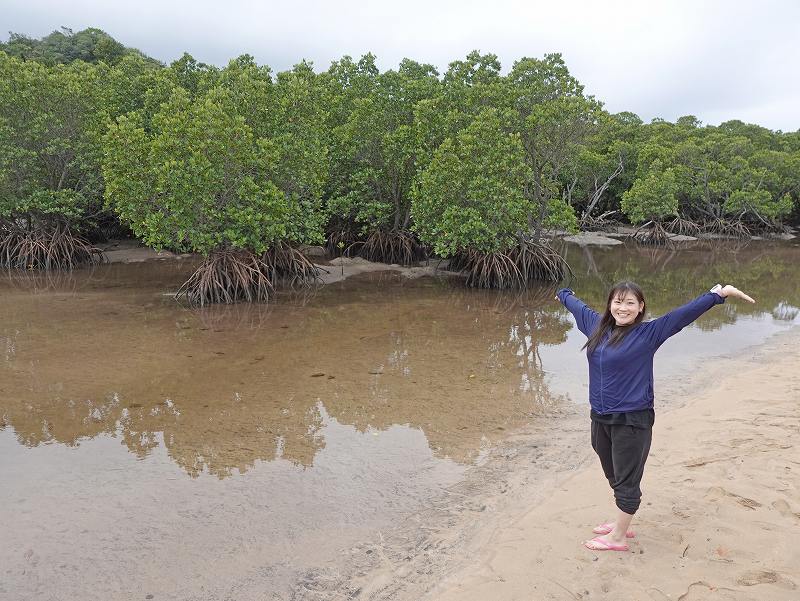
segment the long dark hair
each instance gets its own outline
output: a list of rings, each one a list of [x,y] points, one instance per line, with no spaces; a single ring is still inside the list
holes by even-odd
[[[613,345],[620,343],[633,326],[638,325],[644,319],[646,304],[643,306],[642,310],[631,324],[626,326],[616,326],[616,321],[611,312],[610,308],[613,298],[622,298],[629,292],[633,293],[639,303],[645,303],[643,291],[636,283],[629,281],[623,281],[614,285],[609,292],[605,310],[596,328],[588,338],[583,348],[587,348],[589,353],[593,353],[607,331],[611,331],[608,344]]]

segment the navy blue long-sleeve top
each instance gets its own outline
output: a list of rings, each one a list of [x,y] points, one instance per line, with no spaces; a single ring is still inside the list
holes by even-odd
[[[601,415],[639,411],[653,408],[654,397],[653,376],[653,358],[659,347],[669,338],[694,321],[713,306],[724,302],[724,298],[714,292],[708,292],[654,320],[626,327],[632,328],[617,345],[608,345],[609,332],[604,335],[594,352],[587,352],[589,367],[589,400],[593,411]],[[575,318],[578,329],[589,338],[600,322],[601,316],[575,296],[571,289],[565,288],[557,292],[558,298]]]

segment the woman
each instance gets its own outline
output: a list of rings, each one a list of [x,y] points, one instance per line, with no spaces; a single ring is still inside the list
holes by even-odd
[[[615,285],[609,293],[605,311],[601,316],[576,297],[571,289],[559,289],[556,297],[574,316],[579,330],[587,336],[586,348],[589,365],[589,384],[591,411],[591,442],[613,491],[618,512],[615,521],[598,525],[593,530],[598,536],[583,543],[590,550],[628,551],[626,539],[634,536],[629,527],[641,501],[640,484],[652,437],[652,427],[654,422],[653,355],[665,341],[715,305],[723,303],[726,298],[740,298],[753,303],[753,299],[733,286],[719,284],[690,302],[652,321],[643,322],[646,304],[642,290],[633,282],[624,281]]]

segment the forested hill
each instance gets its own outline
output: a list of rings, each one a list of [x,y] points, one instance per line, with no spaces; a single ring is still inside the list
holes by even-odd
[[[88,28],[76,33],[63,26],[60,31],[55,31],[39,39],[33,39],[23,34],[10,32],[8,42],[0,42],[0,50],[11,56],[27,60],[32,60],[50,65],[70,63],[79,60],[89,63],[104,62],[108,64],[116,64],[127,54],[137,54],[155,65],[162,65],[159,61],[148,56],[136,49],[127,47],[99,28]]]

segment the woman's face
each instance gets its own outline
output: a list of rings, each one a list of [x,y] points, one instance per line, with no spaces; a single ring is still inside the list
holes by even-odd
[[[644,303],[638,301],[636,295],[629,291],[622,296],[616,295],[612,300],[609,308],[618,326],[623,326],[632,324],[644,309]]]

